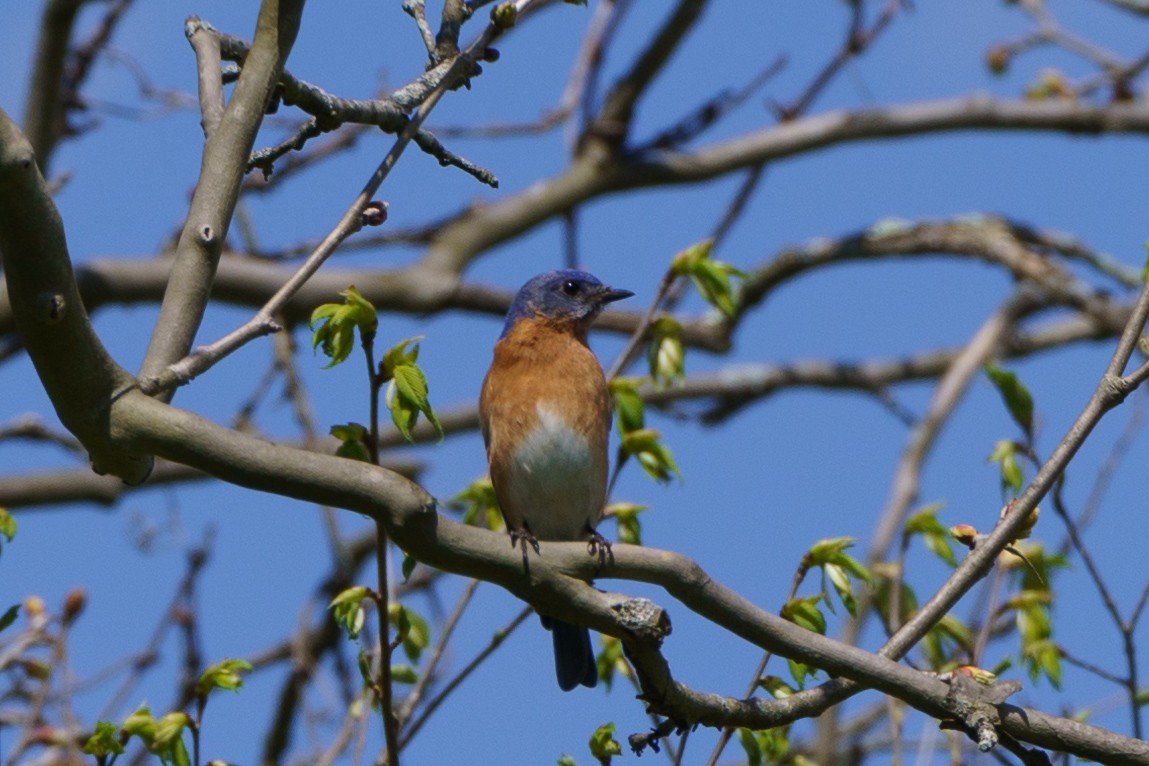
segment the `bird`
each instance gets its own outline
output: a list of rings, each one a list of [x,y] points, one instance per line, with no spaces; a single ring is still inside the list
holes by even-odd
[[[601,365],[586,343],[589,327],[607,304],[633,296],[634,292],[609,287],[589,273],[576,270],[556,270],[537,275],[524,284],[512,302],[481,389],[479,411],[491,482],[513,546],[520,545],[526,567],[528,545],[538,554],[540,541],[587,541],[591,553],[602,557],[610,545],[595,529],[602,516],[606,498],[612,401]],[[596,685],[597,671],[588,629],[540,614],[544,627],[551,631],[559,686],[564,691]]]

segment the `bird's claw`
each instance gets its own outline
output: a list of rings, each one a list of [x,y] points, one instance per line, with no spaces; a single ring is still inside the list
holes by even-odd
[[[528,546],[533,549],[536,555],[540,555],[540,547],[537,538],[532,534],[528,528],[524,527],[510,531],[511,545],[512,549],[517,546],[521,549],[524,567],[524,571],[529,572]]]
[[[588,549],[588,554],[592,556],[597,556],[600,566],[605,565],[607,558],[612,556],[610,541],[600,534],[597,530],[591,529],[587,545]]]
[[[539,554],[540,548],[537,538],[526,527],[510,531],[511,543],[512,548],[517,545],[521,547],[525,556],[528,544],[532,548],[536,554]]]

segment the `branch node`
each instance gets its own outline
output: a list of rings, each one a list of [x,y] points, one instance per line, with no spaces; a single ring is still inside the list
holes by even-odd
[[[998,707],[1007,698],[1022,688],[1020,682],[1013,680],[987,685],[980,683],[972,676],[956,672],[943,679],[950,687],[943,704],[965,727],[968,735],[975,740],[980,751],[987,752],[998,744],[997,726],[1001,723]]]
[[[67,309],[67,304],[65,298],[62,294],[54,292],[46,292],[38,295],[35,302],[36,308],[35,318],[46,324],[53,325],[58,323],[63,319]]]
[[[653,641],[659,644],[673,631],[669,616],[664,609],[649,599],[641,598],[630,598],[612,605],[611,607],[618,617],[619,623],[638,641]]]

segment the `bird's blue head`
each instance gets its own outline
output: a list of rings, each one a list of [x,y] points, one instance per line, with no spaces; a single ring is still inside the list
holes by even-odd
[[[543,319],[562,328],[584,335],[591,323],[608,303],[632,296],[634,292],[608,287],[590,273],[574,270],[558,270],[541,274],[528,281],[518,292],[508,312],[503,331],[504,337],[518,321],[529,319]]]

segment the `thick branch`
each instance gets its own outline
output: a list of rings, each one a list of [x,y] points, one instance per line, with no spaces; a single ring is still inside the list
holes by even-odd
[[[114,474],[130,484],[142,482],[151,469],[151,459],[125,450],[116,441],[110,414],[111,402],[133,383],[131,377],[111,359],[93,332],[74,280],[61,219],[38,169],[32,147],[5,113],[0,109],[0,253],[4,258],[6,282],[16,328],[63,424],[86,446],[96,472]]]
[[[597,630],[619,637],[645,665],[665,665],[656,648],[664,629],[659,608],[648,606],[649,622],[632,619],[635,601],[589,587],[582,579],[616,577],[658,584],[702,616],[767,650],[806,662],[900,698],[931,716],[949,717],[943,701],[948,687],[933,678],[876,655],[809,632],[759,608],[713,580],[694,562],[672,553],[616,544],[613,559],[601,568],[581,544],[545,543],[541,555],[532,558],[529,578],[523,574],[521,555],[507,547],[502,536],[452,522],[434,512],[434,502],[421,488],[389,472],[361,462],[311,454],[274,445],[226,429],[133,391],[117,402],[113,415],[130,445],[204,470],[241,486],[350,509],[380,520],[400,547],[429,566],[494,582],[561,619],[575,619]],[[1113,763],[1149,763],[1149,746],[1090,726],[1028,710],[1004,708],[1003,730],[1017,739]],[[665,667],[645,696],[661,710],[692,715],[687,723],[777,725],[778,717],[766,703],[751,702],[739,707],[731,701],[699,695],[673,683]],[[753,717],[760,705],[766,705],[769,717]]]
[[[190,349],[209,299],[213,280],[238,196],[245,163],[299,28],[304,0],[263,0],[253,45],[231,99],[219,124],[207,139],[201,171],[186,221],[180,237],[165,296],[141,370],[141,376],[148,378],[156,376],[168,365],[182,358]]]
[[[1139,103],[1119,103],[1097,106],[1067,101],[1005,101],[986,96],[971,96],[938,101],[829,112],[781,124],[691,152],[656,152],[632,158],[588,151],[557,176],[541,181],[522,192],[479,210],[468,210],[443,229],[424,257],[435,269],[458,272],[478,254],[594,198],[632,188],[693,183],[826,147],[850,142],[961,130],[1022,131],[1046,131],[1072,134],[1149,133],[1149,108]]]

